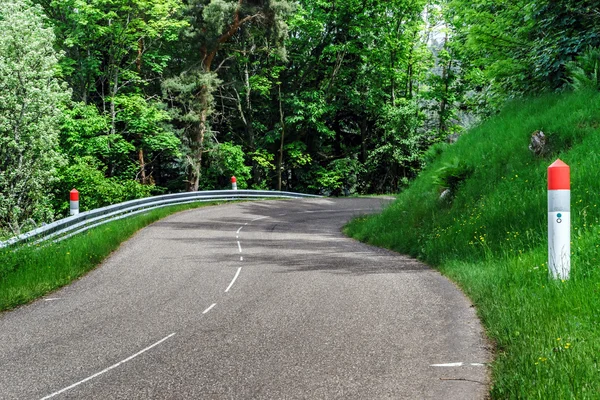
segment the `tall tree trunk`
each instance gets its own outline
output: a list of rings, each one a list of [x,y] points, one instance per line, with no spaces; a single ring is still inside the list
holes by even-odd
[[[200,118],[195,143],[195,151],[193,155],[192,166],[190,173],[188,191],[198,191],[199,187],[199,183],[201,176],[201,167],[204,150],[204,142],[207,130],[207,119],[210,105],[208,99],[208,90],[210,90],[207,86],[203,86],[200,91]]]
[[[442,98],[440,102],[438,133],[438,137],[443,137],[447,130],[447,118],[446,114],[448,106],[449,79],[449,74],[452,67],[452,59],[451,57],[447,65],[443,65],[442,76],[442,81],[444,85],[444,90],[442,94]],[[447,46],[448,40],[448,33],[446,33],[444,41],[444,48],[448,47]]]
[[[366,118],[362,118],[360,125],[361,135],[361,161],[364,165],[367,159],[367,144],[366,144],[368,129],[368,124]]]
[[[116,132],[116,117],[115,100],[118,90],[118,81],[119,73],[118,68],[115,67],[114,80],[112,90],[111,89],[110,110],[111,123],[110,132],[113,136]]]
[[[390,53],[390,59],[391,81],[391,92],[392,106],[395,107],[396,105],[396,90],[395,63],[395,59],[396,55],[394,50],[393,49]]]
[[[417,39],[417,30],[413,34],[413,38],[410,47],[407,63],[407,67],[406,95],[407,99],[413,99],[413,90],[414,92],[413,86],[414,64],[414,49],[415,43]]]
[[[142,147],[142,142],[143,138],[139,136],[139,141],[138,158],[140,173],[140,182],[144,185],[148,183],[148,178],[146,174],[146,167],[144,157],[144,151]],[[138,41],[138,53],[136,59],[136,63],[138,75],[141,76],[142,59],[144,44],[142,37]]]
[[[144,152],[142,148],[141,147],[138,151],[138,159],[140,171],[140,180],[142,184],[147,184],[147,179],[145,167]]]
[[[245,103],[246,101],[246,128],[249,147],[254,150],[255,141],[253,128],[252,123],[252,114],[251,91],[251,86],[249,80],[248,64],[246,61],[244,72],[244,83],[246,90]]]
[[[278,190],[281,191],[282,187],[282,168],[283,152],[285,133],[284,115],[283,113],[281,97],[281,86],[279,83],[278,87],[279,111],[280,115],[281,131],[280,146],[277,165],[278,185]]]

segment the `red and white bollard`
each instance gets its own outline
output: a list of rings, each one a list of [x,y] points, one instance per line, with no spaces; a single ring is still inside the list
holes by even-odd
[[[560,279],[564,280],[569,279],[570,269],[570,257],[571,253],[570,246],[570,167],[558,158],[555,162],[548,167],[548,269],[551,276],[555,279]]]
[[[232,176],[231,179],[232,190],[237,190],[237,180],[235,176]]]
[[[70,192],[70,214],[71,216],[79,214],[79,193],[76,189],[72,189]]]

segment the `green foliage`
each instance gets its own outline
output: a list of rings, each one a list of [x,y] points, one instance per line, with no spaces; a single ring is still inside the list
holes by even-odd
[[[461,0],[451,0],[448,4],[447,18],[454,28],[455,48],[459,48],[464,66],[469,69],[473,68],[481,70],[486,78],[485,86],[488,94],[496,96],[519,95],[561,88],[565,83],[567,65],[576,57],[584,53],[589,46],[598,47],[600,43],[599,15],[600,3],[596,0],[567,0],[558,2],[550,0],[533,2],[525,0],[512,1],[504,0],[500,1],[480,0],[471,1]]]
[[[405,181],[401,178],[412,178],[420,167],[423,149],[426,143],[423,133],[418,133],[419,118],[414,101],[403,100],[400,105],[383,107],[377,125],[382,133],[382,140],[375,144],[373,149],[369,153],[365,165],[365,172],[363,176],[363,184],[367,192],[384,193],[392,193],[398,191]]]
[[[245,165],[245,155],[241,146],[226,142],[221,143],[210,149],[208,160],[209,165],[201,184],[203,189],[231,189],[230,177],[235,176],[237,180],[237,185],[239,189],[247,189],[251,168]]]
[[[53,48],[54,36],[51,29],[45,28],[41,10],[24,0],[5,0],[0,3],[0,100],[0,230],[9,230],[17,235],[28,221],[35,222],[52,219],[47,197],[48,187],[56,179],[56,168],[61,165],[62,159],[57,150],[58,141],[59,105],[67,101],[68,93],[55,76],[59,56]]]
[[[267,183],[269,178],[273,176],[276,168],[274,162],[275,156],[264,149],[259,149],[252,153],[248,154],[252,159],[254,174],[258,174],[262,177],[263,175],[267,179],[257,180],[251,185],[251,189],[264,190],[268,189]]]
[[[307,152],[307,146],[303,142],[297,141],[288,144],[284,146],[284,151],[286,155],[287,163],[292,168],[298,168],[302,167],[311,163],[312,157]]]
[[[83,103],[74,103],[63,109],[61,124],[60,138],[61,150],[70,157],[78,156],[91,155],[98,157],[107,157],[112,156],[105,151],[107,147],[103,138],[108,135],[109,129],[109,121],[107,117],[100,114],[94,105],[86,105]]]
[[[448,142],[438,142],[429,147],[423,154],[423,160],[424,166],[428,166],[434,162],[446,151],[449,146]]]
[[[473,167],[468,165],[462,160],[456,157],[442,164],[434,173],[432,177],[433,183],[443,190],[448,188],[452,194],[455,194],[460,184],[468,178],[473,173],[474,169]]]
[[[179,31],[188,24],[177,17],[183,5],[178,0],[144,0],[140,1],[112,0],[54,0],[48,1],[36,0],[43,6],[53,25],[59,41],[66,52],[66,56],[61,62],[62,72],[74,89],[74,99],[87,103],[91,100],[104,111],[113,97],[126,88],[144,87],[149,80],[164,70],[170,58],[165,51],[165,44],[177,40]]]
[[[600,90],[600,49],[589,47],[586,52],[576,58],[576,60],[567,64],[567,78],[570,82],[570,84],[574,90],[587,90],[589,89]]]
[[[163,104],[153,101],[146,100],[143,96],[136,94],[129,95],[120,95],[115,100],[117,115],[116,119],[123,137],[137,149],[144,151],[146,157],[152,159],[160,153],[164,157],[179,157],[180,141],[175,135],[168,123],[171,119]]]
[[[491,370],[493,375],[491,397],[499,399],[514,398],[596,398],[600,384],[597,366],[599,336],[598,323],[599,297],[594,295],[600,286],[600,252],[597,241],[600,230],[600,205],[598,201],[600,165],[598,154],[589,150],[600,147],[599,125],[600,92],[582,91],[571,94],[563,93],[515,101],[498,116],[463,135],[459,141],[446,149],[381,215],[353,221],[347,231],[356,238],[418,257],[436,266],[459,284],[471,299],[497,352]],[[571,280],[564,282],[549,281],[547,262],[547,168],[558,156],[571,166],[572,265]],[[527,149],[531,133],[540,128],[553,133],[554,140],[572,143],[569,147],[560,147],[546,158],[537,157]],[[439,201],[439,181],[449,184],[447,177],[458,177],[469,166],[476,167],[462,180],[451,204],[442,207]]]
[[[318,168],[315,173],[316,177],[316,183],[311,187],[323,194],[336,196],[343,195],[348,195],[356,192],[360,174],[365,171],[359,161],[355,159],[344,158],[332,161],[328,164],[326,168]]]
[[[114,177],[106,178],[105,169],[98,160],[90,156],[74,157],[69,165],[65,165],[60,169],[59,180],[55,182],[53,190],[55,200],[54,208],[63,217],[68,216],[69,204],[69,191],[74,188],[80,192],[80,210],[85,211],[136,198],[150,197],[153,187],[149,185],[143,185],[133,180],[124,180]]]

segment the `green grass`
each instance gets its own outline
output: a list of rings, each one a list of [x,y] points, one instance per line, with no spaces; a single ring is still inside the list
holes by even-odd
[[[491,396],[498,399],[600,399],[600,93],[576,93],[551,95],[513,102],[499,115],[467,133],[435,159],[399,198],[380,215],[353,220],[346,228],[348,234],[360,240],[415,256],[436,267],[459,284],[475,304],[489,337],[495,345],[496,357],[492,365],[493,381]],[[565,282],[550,280],[547,271],[547,167],[558,157],[571,166],[572,264],[571,279]],[[459,185],[451,202],[440,200],[440,171],[449,166],[469,173]],[[537,157],[528,150],[531,133],[540,129],[548,136],[552,151],[547,157]]]
[[[216,204],[218,203],[193,203],[183,205],[173,206],[152,210],[142,214],[105,224],[55,244],[50,242],[35,246],[26,246],[12,247],[0,250],[0,311],[4,311],[29,302],[74,281],[94,268],[125,241],[142,228],[162,218],[179,211]]]

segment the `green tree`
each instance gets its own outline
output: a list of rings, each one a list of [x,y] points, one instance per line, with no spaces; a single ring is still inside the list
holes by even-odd
[[[445,11],[447,20],[453,27],[452,40],[459,46],[465,68],[477,71],[484,78],[476,88],[487,90],[489,94],[503,98],[508,95],[518,95],[562,88],[567,82],[567,65],[585,52],[587,48],[600,46],[600,0],[567,0],[563,1],[547,0],[536,1],[520,0],[449,0]]]
[[[69,92],[56,77],[59,56],[53,48],[55,38],[52,29],[45,28],[42,10],[24,0],[5,0],[0,3],[0,104],[0,227],[18,234],[27,220],[40,221],[51,218],[52,213],[48,206],[48,188],[56,176],[56,167],[61,164],[61,157],[57,151],[60,114],[59,105],[68,100]]]
[[[386,176],[395,174],[397,170],[392,167],[385,173],[368,174],[364,166],[373,150],[380,147],[388,132],[393,131],[402,137],[411,137],[418,133],[415,124],[403,125],[404,132],[398,132],[399,125],[384,127],[382,121],[392,122],[381,116],[385,109],[398,108],[399,114],[409,102],[416,118],[415,103],[419,97],[426,70],[431,58],[423,33],[425,26],[423,15],[427,2],[418,0],[364,1],[325,2],[312,0],[303,0],[290,24],[291,32],[288,47],[290,62],[281,77],[287,142],[303,141],[313,162],[298,169],[288,165],[283,167],[294,182],[287,182],[288,187],[296,186],[299,190],[315,188],[314,179],[327,183],[329,189],[343,181],[382,179]],[[401,181],[396,176],[391,182],[372,185],[347,184],[346,187],[367,188],[385,187],[396,191],[399,186],[388,183]],[[414,168],[417,163],[406,163],[408,169]],[[361,174],[350,179],[350,174]],[[412,148],[400,149],[409,152]]]
[[[209,116],[214,112],[214,93],[218,88],[230,83],[231,76],[223,76],[222,67],[233,59],[233,53],[243,49],[247,44],[241,38],[243,30],[263,37],[265,42],[276,47],[281,47],[286,31],[283,17],[291,8],[287,1],[203,0],[190,0],[185,14],[189,23],[189,28],[185,33],[180,53],[186,62],[182,64],[176,77],[166,81],[163,85],[170,103],[180,109],[176,113],[184,132],[185,137],[183,141],[187,147],[186,163],[187,169],[187,189],[194,191],[199,189],[203,156],[206,151],[206,138],[210,136]]]
[[[150,148],[143,142],[156,142],[153,138],[143,139],[141,135],[160,136],[171,143],[177,140],[171,131],[164,131],[164,126],[156,130],[149,131],[147,127],[132,134],[130,121],[124,120],[144,109],[155,116],[162,114],[161,107],[156,101],[160,94],[160,80],[170,58],[166,45],[178,39],[179,32],[187,24],[181,18],[182,3],[177,0],[35,0],[43,6],[54,27],[65,55],[61,62],[61,73],[73,88],[75,102],[95,106],[100,116],[105,119],[107,124],[102,131],[96,129],[94,134],[96,143],[102,142],[104,147],[101,159],[107,175],[130,179],[136,178],[143,183],[149,183],[151,171],[147,169],[154,154],[144,154]],[[89,110],[77,116],[78,121],[86,125],[94,125],[98,120]],[[87,116],[94,118],[89,123],[82,120]],[[75,105],[75,109],[82,110],[80,105]],[[138,168],[131,168],[135,162]],[[142,105],[140,99],[147,104]]]

